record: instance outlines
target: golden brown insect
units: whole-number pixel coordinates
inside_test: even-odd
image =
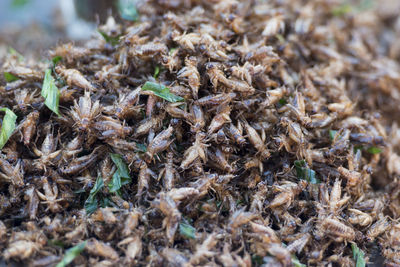
[[[41,249],[41,246],[35,242],[33,242],[29,240],[17,240],[17,241],[10,243],[8,247],[4,252],[4,258],[8,260],[8,259],[13,258],[25,259],[30,257],[35,253]]]
[[[381,218],[373,224],[371,226],[368,230],[367,233],[367,239],[371,242],[375,240],[375,238],[376,238],[385,232],[391,227],[392,224],[389,220],[388,222],[388,218],[386,216]]]
[[[93,93],[97,89],[83,76],[81,72],[75,69],[67,69],[64,67],[60,66],[56,66],[55,69],[56,73],[62,76],[70,87],[74,87],[75,86]]]
[[[210,149],[207,154],[209,159],[208,163],[211,164],[217,168],[227,172],[230,173],[235,172],[236,168],[234,167],[227,161],[226,156],[218,147],[215,151],[213,151]]]
[[[246,142],[246,140],[244,136],[243,135],[243,129],[242,125],[239,120],[237,123],[237,127],[232,123],[228,126],[230,127],[225,127],[229,130],[227,132],[230,137],[240,146],[243,146]]]
[[[101,116],[93,125],[94,128],[102,133],[103,138],[112,138],[110,137],[117,138],[115,137],[125,138],[125,136],[131,133],[133,129],[129,126],[125,126],[125,123],[121,123],[119,120],[106,116]]]
[[[34,81],[42,81],[44,76],[42,72],[29,68],[20,66],[16,66],[9,69],[5,68],[7,69],[5,71],[23,80]]]
[[[51,57],[55,58],[53,57],[59,56],[66,60],[67,63],[70,64],[77,60],[84,58],[85,56],[89,56],[91,54],[89,49],[82,47],[78,47],[71,43],[67,43],[67,44],[60,45],[55,48],[55,50],[50,52]]]
[[[59,136],[55,137],[53,133],[53,129],[52,129],[50,124],[49,124],[45,126],[45,128],[46,136],[42,143],[40,150],[35,147],[32,149],[36,156],[40,157],[41,158],[35,160],[35,166],[38,168],[46,171],[47,166],[51,166],[52,165],[60,159],[61,154],[62,150],[56,150],[57,148]]]
[[[21,167],[21,161],[18,161],[15,166],[13,166],[6,160],[1,157],[0,158],[0,171],[1,169],[0,175],[1,179],[9,183],[11,183],[19,187],[24,186],[23,171]]]
[[[54,213],[56,213],[60,211],[62,207],[61,206],[58,202],[63,201],[63,199],[62,198],[58,198],[58,189],[57,185],[53,183],[51,186],[47,178],[48,177],[42,177],[41,181],[44,194],[38,190],[36,190],[36,192],[39,197],[42,201],[42,203],[47,205],[47,210],[49,210]]]
[[[117,260],[119,256],[117,252],[109,245],[105,243],[94,238],[92,238],[86,243],[85,250],[90,254],[103,257],[108,258],[112,260]]]
[[[331,217],[326,217],[328,218],[323,219],[320,226],[322,231],[326,234],[327,234],[333,237],[336,242],[340,242],[344,240],[350,241],[354,240],[355,236],[355,233],[353,229],[335,218]]]
[[[163,55],[162,60],[162,62],[163,66],[167,67],[170,72],[175,72],[182,67],[182,60],[179,56],[180,50],[179,48],[174,48],[170,50],[168,55]]]
[[[174,131],[173,127],[170,125],[169,127],[161,132],[151,141],[147,147],[147,150],[145,154],[146,161],[149,163],[153,159],[154,155],[163,151],[169,147],[170,145],[174,140],[169,138],[172,136],[172,135]]]
[[[264,67],[260,65],[254,65],[248,62],[244,62],[246,63],[242,66],[235,66],[231,68],[232,74],[235,77],[245,81],[250,85],[252,85],[253,77],[254,76],[262,73],[265,71],[265,67]]]
[[[83,171],[92,165],[101,157],[101,153],[104,153],[105,147],[101,146],[98,146],[88,155],[73,159],[69,164],[61,168],[60,172],[65,175],[68,175],[77,174]]]
[[[100,114],[102,109],[100,105],[99,101],[92,102],[89,91],[85,91],[84,96],[79,98],[79,102],[74,101],[74,106],[70,112],[71,116],[75,123],[77,130],[82,131],[90,132],[94,122]]]
[[[139,122],[139,124],[136,128],[135,126],[135,137],[138,137],[149,133],[149,132],[152,128],[155,132],[161,128],[163,119],[165,118],[165,113],[161,113],[161,114],[147,118]]]
[[[196,133],[202,130],[204,127],[206,123],[205,120],[204,113],[200,105],[194,104],[192,104],[190,109],[191,111],[191,131],[195,133]]]
[[[246,130],[247,136],[247,137],[252,145],[254,146],[262,158],[268,158],[270,155],[270,153],[267,147],[264,143],[265,140],[263,140],[254,128],[250,126],[247,122],[244,122],[244,129]]]
[[[196,137],[195,141],[192,146],[187,149],[184,154],[183,159],[180,165],[180,169],[186,169],[198,158],[200,158],[204,163],[207,161],[206,154],[206,147],[209,146],[204,143],[206,136],[203,132],[196,133]]]
[[[167,155],[167,160],[165,164],[164,163],[164,167],[160,172],[158,177],[158,179],[163,178],[163,185],[166,191],[170,191],[174,186],[176,180],[180,179],[178,171],[175,168],[173,160],[174,160],[174,155],[172,152],[168,152]]]
[[[187,82],[190,87],[192,91],[193,100],[198,98],[198,92],[200,85],[200,75],[197,69],[197,61],[195,57],[189,57],[185,59],[185,67],[180,70],[177,74],[178,79],[181,79]]]
[[[19,126],[18,127],[21,132],[21,138],[23,141],[25,145],[29,145],[33,136],[36,132],[37,123],[40,115],[38,111],[35,110],[28,114],[25,120],[21,122]]]
[[[217,108],[217,110],[216,114],[210,123],[208,129],[207,134],[210,135],[214,133],[220,129],[224,126],[224,124],[232,122],[230,116],[231,108],[229,105],[222,105]]]
[[[181,219],[181,214],[177,208],[177,206],[175,202],[169,195],[164,192],[160,192],[157,199],[155,199],[152,203],[153,206],[156,207],[166,216],[163,221],[163,227],[166,228],[166,235],[168,239],[169,242],[172,243],[180,221]]]
[[[139,168],[138,181],[138,187],[137,196],[141,196],[144,190],[149,188],[150,179],[151,177],[156,178],[156,174],[150,169],[149,169],[147,164],[145,163],[147,162],[142,162]]]

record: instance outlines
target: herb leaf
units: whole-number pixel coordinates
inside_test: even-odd
[[[358,247],[355,243],[352,243],[351,245],[353,253],[353,257],[356,262],[356,267],[365,267],[366,265],[364,252],[360,249]]]
[[[373,154],[378,154],[382,152],[382,149],[379,148],[374,146],[372,146],[368,148],[367,151],[368,153]]]
[[[17,117],[14,112],[7,108],[0,108],[0,111],[6,112],[5,113],[1,127],[0,134],[0,149],[2,149],[8,140],[11,136],[16,126],[16,121]]]
[[[4,72],[4,77],[6,81],[7,82],[9,83],[15,81],[20,79],[16,76],[8,72]]]
[[[195,233],[196,233],[196,229],[188,223],[186,222],[181,222],[179,225],[180,234],[186,237],[187,238],[194,239],[196,238]]]
[[[115,165],[116,165],[117,169],[113,175],[112,180],[108,185],[110,192],[115,192],[119,190],[122,186],[130,183],[131,182],[131,178],[129,174],[129,169],[125,162],[124,161],[121,155],[117,154],[110,154],[111,158]]]
[[[156,83],[152,82],[147,82],[142,86],[142,90],[145,91],[150,91],[154,92],[155,95],[164,99],[170,102],[179,102],[184,101],[184,98],[175,95],[170,92],[169,88],[161,84]]]
[[[316,178],[316,172],[313,170],[309,168],[307,168],[307,164],[306,164],[305,160],[296,160],[294,163],[296,170],[297,177],[300,179],[304,179],[313,184],[317,184],[321,182]]]
[[[59,112],[59,101],[60,93],[58,89],[55,84],[55,80],[52,76],[51,74],[52,70],[48,68],[45,72],[45,75],[42,87],[41,95],[45,98],[45,105],[51,110],[58,115],[60,115]]]
[[[56,266],[57,267],[64,267],[66,266],[74,260],[84,249],[86,245],[87,241],[85,241],[73,247],[68,249],[65,254],[63,258]]]
[[[57,63],[61,61],[62,59],[62,57],[60,56],[56,56],[52,58],[52,62],[54,66],[58,64]]]
[[[120,36],[112,37],[108,35],[104,32],[100,30],[97,31],[100,33],[107,43],[109,43],[113,46],[117,45],[119,42]]]
[[[291,255],[292,261],[292,263],[294,267],[306,267],[306,265],[301,263],[298,258],[297,258],[295,254],[293,254]]]
[[[119,0],[118,3],[118,8],[120,15],[123,19],[131,21],[135,21],[138,19],[139,15],[137,11],[135,1],[133,0]]]
[[[160,67],[157,65],[155,68],[154,75],[153,76],[156,80],[158,78],[160,71]]]
[[[337,131],[335,130],[329,130],[329,137],[331,141],[333,141],[337,133]]]
[[[86,211],[87,214],[91,214],[98,209],[98,201],[96,197],[95,197],[98,192],[104,187],[104,183],[102,177],[99,176],[96,181],[95,184],[91,190],[88,198],[85,202],[84,207]]]

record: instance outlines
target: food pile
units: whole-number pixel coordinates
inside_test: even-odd
[[[400,131],[398,127],[400,76],[400,20],[396,1],[374,2],[369,7],[367,1],[344,3],[336,1],[219,1],[159,0],[140,2],[125,18],[132,18],[119,24],[111,17],[85,45],[61,44],[48,53],[48,60],[32,62],[14,53],[9,55],[2,68],[5,77],[0,88],[0,112],[2,117],[0,171],[0,246],[3,263],[28,266],[65,266],[72,261],[75,266],[266,266],[365,266],[400,265]]]

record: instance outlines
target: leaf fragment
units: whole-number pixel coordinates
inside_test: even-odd
[[[363,251],[359,248],[358,247],[355,243],[353,243],[351,244],[353,255],[353,257],[356,263],[355,267],[365,267],[366,265],[365,259],[365,255]]]
[[[368,153],[373,154],[378,154],[382,152],[382,149],[374,146],[372,146],[368,148],[367,151]]]
[[[99,176],[96,181],[93,187],[90,192],[88,199],[85,202],[84,207],[86,211],[87,214],[91,214],[98,209],[98,201],[96,197],[96,194],[104,187],[104,183],[102,177]]]
[[[111,182],[108,185],[110,192],[115,192],[119,190],[122,186],[130,183],[131,182],[131,178],[129,174],[129,169],[127,165],[124,161],[121,155],[117,154],[110,154],[112,160],[115,165],[116,165],[117,169],[113,175]]]
[[[316,172],[313,170],[307,167],[305,160],[296,160],[294,163],[296,170],[297,177],[300,179],[302,179],[306,180],[312,184],[317,184],[321,182],[316,178]]]
[[[45,98],[45,105],[51,110],[58,115],[60,115],[59,112],[59,100],[60,94],[59,90],[55,84],[55,80],[52,76],[51,74],[52,70],[48,68],[45,72],[45,75],[42,87],[41,95]]]
[[[186,222],[180,222],[179,227],[180,234],[187,238],[194,239],[196,239],[195,232],[196,234],[196,229],[188,223]]]
[[[17,117],[15,113],[9,109],[7,108],[0,108],[0,112],[1,111],[5,112],[5,117],[4,115],[3,119],[0,132],[0,149],[2,149],[7,142],[9,138],[10,138],[16,127],[16,121]]]
[[[19,78],[18,77],[14,75],[9,72],[4,72],[3,74],[5,79],[7,83],[13,82],[17,80],[19,80]]]
[[[120,35],[119,35],[115,37],[110,36],[108,35],[104,32],[100,30],[98,30],[98,31],[102,37],[103,37],[106,42],[111,44],[113,46],[117,45],[119,43]]]
[[[73,247],[66,250],[65,254],[63,258],[56,266],[57,267],[64,267],[71,263],[84,249],[86,245],[87,241],[85,241]]]
[[[139,15],[137,11],[135,0],[119,0],[118,3],[118,8],[121,18],[122,18],[129,21],[137,21],[139,17]]]
[[[161,84],[147,81],[142,87],[142,90],[145,91],[152,91],[155,95],[164,99],[170,102],[179,102],[184,101],[184,98],[181,97],[173,94],[170,92],[169,88]]]

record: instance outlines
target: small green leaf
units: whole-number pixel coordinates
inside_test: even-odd
[[[16,55],[18,59],[19,62],[22,62],[24,60],[24,56],[12,47],[10,47],[12,46],[8,47],[8,53],[11,55]]]
[[[278,107],[281,107],[287,104],[287,100],[283,98],[281,98],[278,102]]]
[[[378,154],[382,152],[382,149],[379,148],[374,146],[372,146],[368,148],[367,151],[368,153],[373,154]]]
[[[294,163],[296,170],[297,177],[300,179],[302,179],[306,180],[312,184],[317,184],[321,182],[316,178],[316,172],[313,170],[309,168],[307,168],[307,164],[306,164],[305,160],[296,160]]]
[[[100,30],[97,31],[100,33],[107,43],[109,43],[113,46],[117,45],[119,43],[120,35],[115,37],[108,36],[106,33]]]
[[[116,165],[117,169],[113,175],[112,180],[108,185],[110,192],[115,192],[119,190],[122,186],[130,183],[131,182],[131,178],[129,174],[129,169],[125,162],[124,161],[121,155],[117,154],[110,154],[111,158],[115,165]]]
[[[181,222],[179,225],[180,234],[186,237],[186,238],[195,239],[196,239],[195,232],[196,234],[196,229],[192,226],[186,222]]]
[[[294,267],[308,267],[304,264],[302,264],[296,256],[297,255],[293,254],[291,255],[292,261],[292,263]]]
[[[335,130],[329,130],[329,137],[331,141],[333,141],[337,133],[337,131]]]
[[[45,72],[45,75],[42,87],[41,95],[45,98],[45,105],[51,110],[58,115],[60,115],[59,112],[59,100],[60,94],[59,90],[55,84],[55,80],[52,76],[51,74],[52,70],[48,68]]]
[[[62,57],[60,56],[56,56],[52,58],[52,62],[54,66],[58,64],[57,63],[61,61],[62,59]]]
[[[65,244],[62,241],[54,239],[49,239],[47,243],[50,246],[54,246],[62,248],[64,248]]]
[[[145,144],[137,143],[136,144],[136,148],[138,151],[143,153],[147,152],[147,148]]]
[[[121,18],[131,21],[137,21],[139,17],[139,15],[137,11],[136,6],[135,0],[119,0],[118,3],[118,8]]]
[[[332,9],[332,15],[337,16],[343,16],[351,12],[352,11],[352,7],[351,5],[347,3],[344,3]]]
[[[15,8],[20,8],[24,6],[29,3],[29,0],[13,0],[11,4],[12,7]]]
[[[161,84],[156,83],[152,82],[147,82],[142,86],[142,90],[145,91],[150,91],[154,92],[155,95],[160,97],[170,102],[179,102],[184,101],[184,98],[175,95],[170,92],[169,88]]]
[[[16,127],[16,121],[17,117],[14,112],[7,108],[0,108],[0,112],[1,111],[5,112],[5,117],[4,115],[3,119],[0,132],[0,149],[2,149],[7,142],[8,140],[11,136]]]
[[[252,255],[251,260],[252,260],[252,264],[255,266],[261,266],[264,262],[263,257],[262,257],[258,255]]]
[[[13,82],[20,79],[16,76],[8,72],[4,72],[4,77],[6,81],[6,82],[11,83],[9,82]]]
[[[156,79],[158,78],[160,72],[160,68],[161,67],[157,66],[156,65],[153,77]]]
[[[96,194],[104,187],[104,183],[102,177],[99,176],[96,181],[93,187],[90,192],[88,199],[85,202],[84,207],[86,211],[87,214],[91,214],[98,209],[98,201],[96,197]]]
[[[177,49],[178,48],[171,48],[169,51],[169,55],[171,56]]]
[[[360,249],[359,250],[358,246],[354,243],[351,244],[353,255],[353,257],[356,263],[356,267],[365,267],[366,265],[364,252]]]
[[[63,258],[56,266],[57,267],[64,267],[71,263],[84,249],[86,245],[87,241],[85,241],[81,243],[67,250],[66,250],[65,254]]]

